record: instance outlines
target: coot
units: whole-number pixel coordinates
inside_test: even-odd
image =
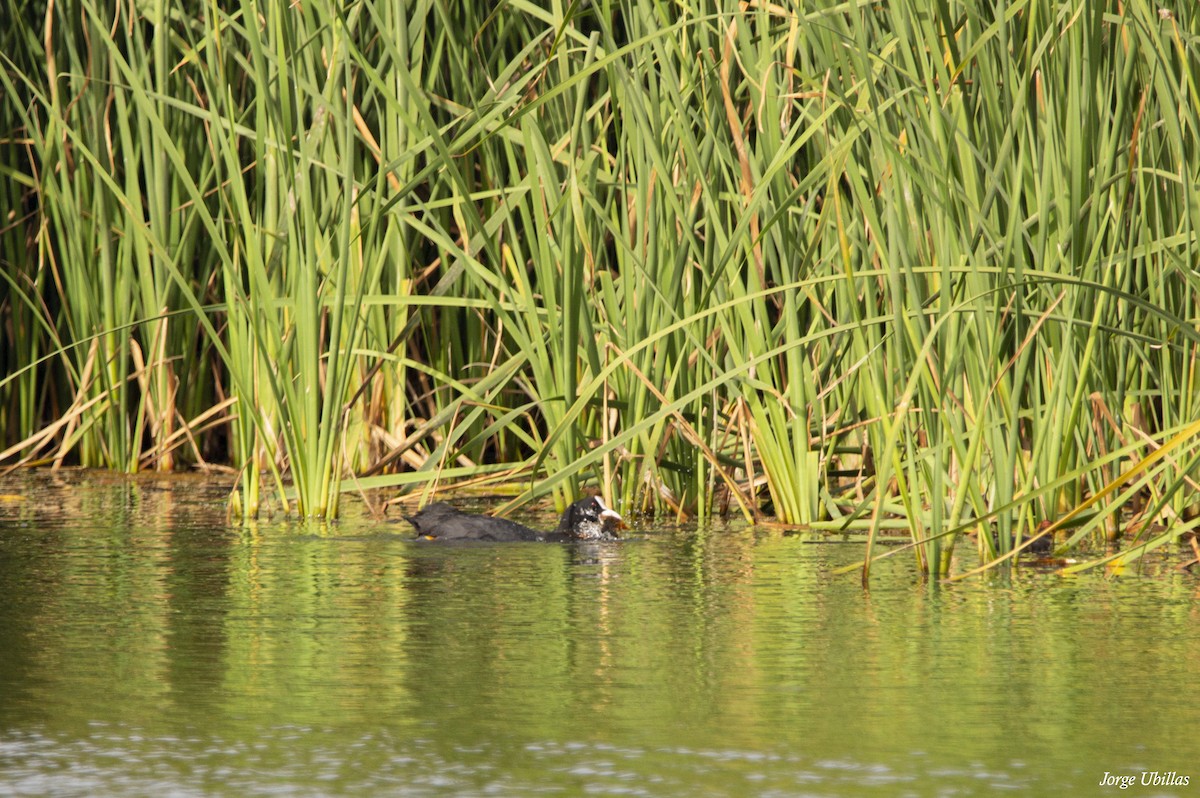
[[[506,519],[465,513],[444,502],[434,503],[407,518],[422,539],[450,542],[455,541],[543,541],[556,542],[616,540],[616,532],[622,521],[621,516],[605,506],[600,497],[589,497],[576,502],[566,509],[555,532],[543,533]]]

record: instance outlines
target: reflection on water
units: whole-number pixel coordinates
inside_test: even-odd
[[[641,539],[611,544],[442,546],[412,543],[406,526],[347,520],[322,535],[300,526],[273,525],[247,531],[224,526],[223,487],[194,479],[137,479],[32,474],[0,485],[0,770],[0,793],[69,795],[427,795],[526,794],[741,795],[980,794],[1011,787],[1025,794],[1095,793],[1104,774],[1178,773],[1191,786],[1137,787],[1140,795],[1186,795],[1200,786],[1200,750],[1188,688],[1200,668],[1196,577],[1168,571],[1148,577],[1063,579],[1029,571],[953,586],[922,586],[902,556],[877,568],[871,593],[829,572],[862,550],[755,531],[641,530]]]

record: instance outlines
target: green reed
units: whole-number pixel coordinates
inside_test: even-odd
[[[948,574],[965,535],[987,563],[1007,558],[1049,522],[1060,546],[1123,539],[1139,552],[1174,541],[1194,520],[1195,435],[1197,330],[1197,15],[1192,9],[1029,0],[998,8],[981,2],[673,5],[652,0],[558,4],[248,2],[180,11],[166,5],[33,4],[7,0],[0,141],[4,323],[11,332],[0,396],[6,460],[141,468],[229,462],[241,476],[235,511],[249,518],[267,504],[308,516],[336,516],[340,493],[360,487],[420,488],[422,497],[452,482],[518,482],[517,503],[550,494],[560,506],[592,484],[624,508],[683,516],[727,511],[832,529],[868,526],[869,538],[903,518],[923,571]]]

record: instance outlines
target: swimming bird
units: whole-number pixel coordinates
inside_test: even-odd
[[[434,503],[407,518],[418,534],[418,538],[445,542],[464,541],[535,541],[558,542],[616,540],[617,531],[623,524],[621,516],[607,507],[599,497],[588,497],[574,503],[567,508],[554,532],[544,533],[506,519],[463,512],[444,502]]]

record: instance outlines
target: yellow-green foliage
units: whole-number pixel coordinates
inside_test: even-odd
[[[0,120],[4,357],[0,418],[8,462],[75,462],[128,470],[225,459],[241,471],[240,513],[258,513],[262,474],[305,516],[335,515],[343,479],[355,474],[373,485],[436,486],[464,478],[523,480],[522,500],[552,492],[560,505],[591,481],[626,508],[705,514],[719,508],[832,526],[904,516],[928,571],[945,571],[957,532],[975,528],[984,555],[1009,552],[1035,528],[1102,494],[1077,539],[1158,529],[1158,542],[1186,527],[1196,453],[1190,436],[1146,470],[1137,490],[1108,490],[1124,471],[1197,419],[1198,42],[1200,15],[1188,4],[1053,2],[665,3],[292,2],[172,5],[6,2]]]

